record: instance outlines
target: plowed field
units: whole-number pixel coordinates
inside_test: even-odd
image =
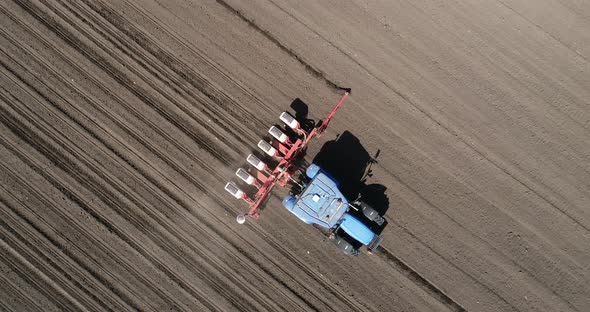
[[[589,311],[590,301],[590,3],[581,0],[426,1],[142,0],[3,0],[0,7],[0,311],[388,311]],[[343,93],[337,86],[353,88],[322,138],[311,142],[305,160],[311,163],[317,153],[332,152],[330,162],[353,183],[366,168],[358,168],[355,159],[377,157],[365,184],[378,187],[388,225],[382,230],[383,241],[376,254],[348,257],[338,252],[323,232],[299,221],[279,204],[285,191],[274,192],[260,218],[239,226],[234,218],[248,208],[222,189],[270,126],[279,122],[278,115],[297,103],[308,108],[308,119],[322,120]]]

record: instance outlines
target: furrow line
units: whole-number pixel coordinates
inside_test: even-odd
[[[165,72],[168,79],[167,85],[174,90],[188,102],[193,103],[194,96],[199,99],[195,106],[200,108],[202,113],[207,117],[201,119],[205,125],[208,119],[214,121],[216,125],[232,135],[240,143],[244,145],[248,144],[242,137],[245,133],[250,133],[250,138],[255,137],[249,128],[233,122],[233,120],[251,120],[255,124],[263,123],[258,117],[247,110],[229,95],[176,56],[130,22],[122,15],[97,1],[86,3],[94,13],[85,8],[79,3],[67,3],[62,2],[64,6],[71,5],[83,12],[96,24],[102,27],[96,27],[87,22],[90,27],[122,51],[126,52],[123,46],[139,55],[149,56],[152,62],[144,63],[133,54],[127,53],[128,57],[133,58],[137,63],[141,64],[154,75]],[[231,114],[231,118],[225,118],[219,121],[219,116],[230,114],[234,108],[241,108],[239,112]],[[117,31],[126,35],[128,40],[122,40],[118,35]],[[190,110],[184,111],[194,118],[199,118]],[[228,146],[233,145],[223,137],[219,138]],[[187,88],[187,84],[200,91],[196,94],[192,88]],[[223,123],[231,123],[235,127],[226,127]],[[178,89],[182,89],[184,93],[178,92]],[[147,64],[155,68],[149,69]],[[75,14],[75,10],[69,9]],[[208,130],[214,134],[214,130]],[[202,93],[206,98],[201,97]],[[82,16],[77,16],[83,20]],[[143,53],[142,49],[148,53]]]
[[[9,298],[8,300],[9,293],[14,289],[12,288],[5,288],[8,287],[8,282],[1,282],[2,280],[2,276],[0,276],[0,293],[5,294],[4,300],[0,300],[0,311],[5,312],[19,312],[21,311],[16,311],[14,306],[7,306]],[[43,311],[41,310],[35,310],[38,311]],[[14,305],[14,301],[13,299],[13,303]]]
[[[179,115],[175,115],[168,109],[162,107],[159,100],[147,90],[134,83],[131,77],[125,74],[121,68],[127,66],[127,62],[123,61],[116,51],[107,51],[107,55],[101,56],[96,50],[102,50],[100,42],[95,49],[91,48],[49,14],[38,7],[22,0],[14,0],[24,9],[50,29],[68,44],[79,51],[97,66],[112,76],[115,80],[140,99],[162,115],[169,122],[174,125],[186,135],[199,145],[211,155],[218,155],[217,158],[223,162],[229,164],[230,160],[223,157],[222,152],[214,149],[208,143],[203,141],[200,135],[183,123],[179,122],[178,119],[185,120],[183,114]],[[136,70],[132,67],[126,68],[131,71],[139,77],[148,85],[153,84],[153,79]],[[173,103],[177,103],[175,98],[159,87],[158,93],[165,97]],[[122,66],[116,66],[110,62],[108,58],[115,58]],[[60,12],[52,12],[60,16],[64,14]],[[91,35],[88,40],[96,40]]]
[[[504,1],[500,0],[495,0],[499,3],[504,7],[508,9],[523,20],[532,25],[539,30],[556,42],[568,50],[572,53],[577,55],[587,63],[590,63],[590,60],[584,55],[579,52],[576,48],[569,45],[564,42],[553,34],[543,28],[532,20],[510,6]]]
[[[168,306],[178,309],[182,309],[175,301],[169,293],[152,285],[152,279],[145,277],[141,272],[137,270],[136,264],[125,260],[126,258],[122,254],[115,251],[101,239],[92,234],[88,234],[87,228],[77,220],[73,218],[70,214],[62,213],[57,205],[45,195],[32,186],[26,185],[27,181],[20,180],[21,185],[22,183],[28,192],[48,207],[52,208],[55,213],[64,220],[67,220],[69,225],[93,244],[94,248],[105,254],[113,261],[128,272],[134,272],[138,280],[167,301]],[[113,292],[120,294],[112,284],[99,276],[94,276],[102,283],[106,285]],[[121,284],[126,284],[121,279],[105,270],[105,273],[112,279],[117,281]],[[76,244],[67,238],[62,236],[62,239],[69,241],[71,245],[82,253],[87,253],[77,247]],[[101,267],[100,263],[95,260],[92,256],[88,255],[88,260],[89,258],[94,266]],[[31,168],[37,173],[39,173],[38,164],[31,163]],[[11,176],[15,181],[20,179],[13,173]],[[25,162],[25,156],[21,154],[18,157]],[[81,263],[75,256],[69,256],[77,262]],[[136,294],[136,297],[141,298],[145,295],[143,294]],[[58,230],[49,225],[47,226],[57,232]],[[152,306],[152,310],[158,311],[158,308]],[[34,209],[28,209],[34,214],[36,214]],[[133,305],[134,309],[139,310],[137,306]],[[64,195],[70,197],[68,193]],[[14,148],[14,146],[9,147]]]
[[[211,99],[203,97],[199,94],[182,87],[190,82],[183,73],[178,74],[169,70],[172,56],[168,52],[166,60],[161,60],[149,53],[147,49],[142,50],[143,46],[138,47],[130,43],[137,40],[137,36],[122,38],[123,33],[113,30],[111,26],[95,16],[90,12],[76,3],[69,3],[85,13],[86,18],[65,3],[61,2],[65,10],[46,4],[46,6],[84,36],[110,55],[121,64],[130,64],[118,55],[123,54],[132,60],[144,70],[157,79],[151,79],[139,70],[135,70],[135,67],[130,67],[130,71],[142,79],[151,87],[172,103],[192,120],[196,120],[201,127],[221,141],[228,147],[234,145],[224,136],[218,137],[209,120],[215,120],[215,125],[224,128],[222,123],[213,115],[204,110],[202,104],[206,104],[210,107],[215,106],[210,103]],[[227,162],[225,158],[226,154],[211,140],[198,136],[206,145],[211,146],[215,153],[210,153],[217,158]],[[107,44],[100,41],[98,36],[88,31],[73,19],[69,18],[65,13],[66,10],[98,34],[118,50],[109,49]],[[172,123],[176,118],[168,118],[164,113],[166,108],[160,107],[156,109]],[[193,112],[194,107],[201,107],[201,113],[206,114],[206,119]],[[179,96],[192,106],[184,105],[176,100]],[[170,92],[157,85],[156,80],[167,86]],[[196,96],[198,101],[193,100]]]
[[[8,282],[3,282],[3,276],[0,276],[0,293],[4,294],[4,300],[0,300],[0,311],[5,312],[19,312],[21,311],[16,311],[14,305],[10,306],[8,306],[9,302],[9,297],[10,292],[14,290],[14,286],[10,287],[9,286]],[[40,311],[45,312],[47,311],[37,309],[36,311]],[[14,299],[12,303],[14,304]]]
[[[108,109],[99,104],[97,100],[82,89],[72,83],[56,69],[42,60],[38,55],[25,46],[20,46],[22,50],[44,67],[49,72],[60,78],[62,82],[82,96],[95,108],[102,112],[112,121],[128,133],[128,134],[148,148],[153,153],[169,163],[173,161],[165,154],[161,152],[159,146],[155,145],[150,141],[146,139],[144,135]],[[132,107],[132,105],[125,104],[125,106],[130,108],[137,114],[137,118],[141,120],[170,142],[175,143],[174,138],[168,134],[156,124],[150,121],[140,113],[138,109]],[[209,173],[217,176],[221,179],[220,173],[214,171],[196,155],[191,153],[189,149],[176,142],[176,146],[188,157],[193,160],[198,162],[201,167]],[[8,54],[0,48],[0,52],[4,53],[7,57],[27,72],[33,74],[34,72],[27,68],[25,64],[19,64],[15,58]],[[17,42],[6,33],[0,29],[0,33],[15,45]],[[70,108],[88,117],[88,114],[83,112],[82,109],[74,105]],[[205,192],[207,190],[201,182],[195,184],[201,191]],[[43,81],[38,82],[46,86],[49,90],[53,89]],[[91,118],[88,118],[90,123],[97,124],[99,123]],[[127,145],[111,135],[110,135],[113,139],[119,141],[123,146]],[[104,132],[109,133],[103,126],[98,125]],[[13,75],[17,75],[14,71],[10,71]],[[131,151],[134,155],[138,152]]]
[[[46,234],[39,232],[31,232],[23,229],[22,225],[16,224],[8,224],[5,222],[19,222],[11,216],[7,216],[5,212],[2,212],[3,218],[0,222],[0,231],[5,238],[5,242],[13,249],[30,263],[34,267],[45,275],[54,284],[62,290],[61,292],[67,294],[83,305],[86,309],[112,311],[109,305],[102,301],[79,283],[74,282],[77,277],[74,277],[61,268],[62,264],[58,264],[45,254],[41,254],[39,250],[44,248],[51,249],[50,245],[45,242],[40,242],[32,236],[27,237],[26,235],[40,235],[46,238]],[[131,307],[126,305],[121,305],[115,300],[109,300],[109,303],[120,308]],[[17,210],[7,204],[4,206],[9,206],[10,211],[14,213]],[[28,241],[35,240],[39,245],[34,246]],[[47,297],[51,299],[57,297],[55,295]],[[31,224],[29,220],[24,220],[25,223]],[[0,198],[0,204],[6,200]],[[26,232],[25,234],[21,235],[22,232]]]
[[[171,70],[204,94],[214,103],[221,108],[213,112],[232,112],[229,110],[237,107],[242,110],[232,115],[233,119],[241,120],[245,117],[254,124],[260,124],[264,122],[249,110],[244,108],[238,101],[218,87],[216,84],[204,77],[190,66],[161,45],[156,38],[154,38],[140,29],[131,22],[123,15],[111,8],[102,1],[84,1],[86,5],[120,31],[125,34],[139,46],[147,51]],[[222,72],[200,53],[181,43],[185,47],[186,47],[211,66],[216,69],[218,73],[222,75],[238,85],[236,81],[226,74]],[[249,91],[242,87],[240,89],[256,99],[258,104],[263,105],[265,104]],[[178,36],[172,36],[178,41]],[[134,4],[129,6],[137,8]],[[193,83],[198,81],[198,86]]]
[[[26,207],[6,189],[0,186],[6,197],[0,199],[1,203],[9,209],[1,212],[3,216],[2,222],[13,221],[7,225],[7,229],[17,240],[19,244],[25,244],[19,248],[22,255],[27,248],[31,250],[29,260],[38,268],[47,267],[43,272],[53,280],[61,282],[62,288],[67,289],[69,293],[75,293],[79,289],[83,291],[85,295],[95,301],[85,306],[93,306],[94,311],[98,309],[97,304],[106,310],[112,310],[113,307],[121,309],[133,307],[122,299],[116,298],[105,303],[96,294],[102,294],[107,298],[112,298],[109,292],[114,293],[110,285],[103,284],[101,280],[95,277],[96,272],[88,268],[63,245],[26,217],[13,205],[9,203],[7,197],[12,197],[12,202],[19,203],[22,207]],[[98,282],[99,288],[88,289],[81,284],[79,280],[94,280]],[[44,227],[52,229],[55,233],[59,233],[54,227],[46,222],[36,213],[35,209],[28,209],[42,222]],[[69,273],[64,269],[64,265],[70,268]],[[45,246],[46,252],[41,251]],[[85,297],[77,295],[80,299]]]
[[[444,292],[431,282],[426,279],[415,270],[382,246],[379,246],[376,251],[377,255],[382,257],[390,266],[403,275],[424,291],[444,305],[448,307],[452,311],[462,312],[467,311],[461,304],[455,301]]]
[[[129,272],[136,272],[136,277],[144,284],[151,287],[155,294],[159,294],[165,298],[170,297],[164,294],[158,289],[151,286],[150,279],[146,278],[137,271],[135,264],[120,259],[126,259],[119,253],[115,252],[99,238],[90,233],[84,225],[82,225],[68,213],[63,213],[60,208],[54,201],[50,200],[50,196],[42,194],[36,187],[31,186],[16,173],[11,173],[10,169],[1,164],[7,176],[11,176],[14,181],[20,181],[21,186],[47,207],[52,208],[52,211],[63,220],[69,221],[68,226],[74,229],[93,243],[93,246],[106,255],[112,256],[112,260],[116,262],[123,267]],[[117,289],[113,283],[101,276],[81,259],[70,252],[54,239],[51,239],[48,235],[41,232],[45,238],[51,240],[55,246],[66,253],[66,255],[80,266],[85,268],[88,273],[127,304],[136,310],[140,310],[137,304],[130,298]],[[20,152],[15,144],[0,137],[0,143],[12,152],[22,161],[28,165],[38,174],[44,171],[40,165],[35,163],[35,160]],[[61,239],[68,241],[82,254],[86,254],[89,261],[95,266],[102,267],[93,257],[83,250],[77,247],[77,243],[73,242],[67,237],[60,235]],[[112,280],[125,284],[120,278],[105,270],[104,273]],[[37,214],[35,209],[21,203],[21,206],[29,208],[27,209],[41,220],[45,219]],[[44,222],[45,227],[52,229],[56,234],[61,232],[52,225]],[[168,298],[168,301],[175,306],[175,299]],[[64,191],[63,187],[53,185],[59,190]],[[142,298],[143,294],[136,294],[135,298]],[[71,200],[71,196],[64,192],[64,194]],[[127,290],[133,293],[133,289],[127,288]],[[158,310],[152,306],[154,311]],[[16,213],[16,209],[12,210]],[[10,192],[5,193],[10,195]]]
[[[151,120],[136,107],[128,103],[93,76],[89,74],[77,64],[63,54],[59,48],[25,25],[21,24],[22,27],[28,30],[40,41],[49,47],[65,61],[97,86],[104,92],[116,100],[116,102],[126,109],[131,112],[140,120],[148,125],[159,134],[193,160],[199,163],[201,169],[213,176],[217,176],[221,180],[223,178],[218,171],[211,168],[210,164],[203,162],[200,158],[184,145],[178,143],[177,140]],[[147,147],[150,151],[164,159],[169,158],[160,152],[160,147],[153,144],[140,132],[136,130],[132,130],[127,122],[118,117],[98,103],[95,99],[67,79],[62,79],[64,83],[89,100],[94,107],[108,116],[112,116],[111,120],[124,129],[130,135]],[[26,52],[58,77],[65,78],[62,74],[40,58],[36,52],[28,47],[23,45],[13,38],[7,33],[0,29],[0,33],[2,33],[6,39]],[[207,190],[199,180],[196,184],[204,193]],[[16,22],[20,22],[9,12],[3,12]],[[25,66],[23,63],[19,66]]]
[[[110,207],[113,208],[128,221],[139,229],[165,250],[171,249],[168,245],[160,236],[145,228],[146,222],[139,220],[120,204],[116,202],[113,198],[118,196],[110,191],[105,190],[99,183],[94,183],[88,180],[88,176],[93,176],[81,174],[86,170],[82,170],[73,162],[67,162],[58,150],[55,150],[54,146],[60,146],[67,151],[71,150],[67,144],[44,144],[42,139],[35,132],[25,133],[18,130],[25,128],[24,125],[16,125],[14,119],[4,119],[4,123],[12,129],[14,133],[20,136],[24,141],[37,147],[40,152],[55,163],[58,167],[66,172],[82,186],[91,191]],[[205,294],[197,295],[201,292],[192,287],[180,277],[169,270],[167,265],[159,260],[148,250],[142,247],[145,243],[132,238],[126,235],[124,231],[112,223],[99,212],[94,211],[91,204],[87,203],[81,195],[77,193],[71,185],[65,185],[60,179],[53,176],[33,163],[28,164],[39,174],[49,181],[52,185],[63,193],[72,200],[86,212],[136,250],[153,265],[168,276],[172,280],[195,298],[204,303],[210,310],[216,310],[214,305]],[[4,117],[9,112],[5,112],[0,118]],[[23,158],[22,160],[26,162],[31,159]],[[87,163],[83,159],[81,163]],[[204,276],[204,280],[207,280],[207,276]],[[57,137],[58,141],[61,137]]]
[[[192,52],[193,55],[202,62],[207,64],[211,68],[219,75],[223,77],[225,81],[230,81],[243,93],[254,99],[259,106],[263,107],[266,112],[272,112],[272,107],[268,105],[241,82],[235,79],[230,75],[227,74],[227,70],[220,64],[215,62],[195,46],[189,43],[170,29],[169,25],[157,19],[152,15],[147,13],[144,9],[131,1],[125,0],[124,2],[130,7],[131,7],[137,12],[141,14],[144,19],[150,21],[165,33],[168,37],[173,38],[179,45]],[[243,114],[235,114],[231,116],[235,119],[243,119]],[[218,92],[215,85],[205,86],[208,88],[214,88],[215,92]],[[285,97],[289,97],[281,90],[276,90],[279,92]],[[263,79],[258,73],[252,73]],[[229,55],[233,59],[239,62],[240,61]],[[245,114],[249,112],[249,110],[244,110]],[[124,15],[119,17],[125,19]],[[194,75],[199,75],[195,71]],[[186,67],[190,69],[192,67],[188,66]],[[236,105],[239,105],[236,100]],[[258,122],[263,122],[259,120]]]
[[[10,280],[10,278],[4,274],[0,274],[0,294],[2,294],[2,298],[0,301],[0,311],[12,311],[21,312],[15,310],[14,306],[10,307],[8,305],[8,301],[11,293],[15,297],[19,298],[29,308],[35,310],[33,311],[45,312],[46,308],[41,307],[35,300],[32,300],[30,294],[22,291],[20,287]],[[0,261],[4,265],[8,266],[12,269],[11,264]],[[17,275],[20,274],[14,270]],[[0,259],[4,257],[0,255]],[[4,239],[0,239],[1,242]]]
[[[396,177],[389,169],[377,164],[385,172],[393,179],[394,179],[418,198],[427,205],[431,207],[442,215],[447,218],[455,225],[475,238],[484,246],[506,258],[509,263],[522,271],[527,273],[531,278],[542,284],[534,275],[511,258],[506,253],[494,246],[485,239],[475,233],[467,228],[462,224],[454,219],[440,208],[410,186]],[[514,309],[517,309],[513,304],[509,302],[495,290],[491,288],[482,281],[478,280],[469,273],[453,264],[452,261],[446,261],[451,265],[469,277],[475,282],[483,287],[500,299],[500,300]],[[544,287],[556,296],[561,298],[566,304],[571,306],[570,302],[560,297],[552,288]],[[404,231],[421,242],[423,242],[406,228],[399,224],[398,224]],[[442,258],[446,260],[443,256],[426,244],[424,244],[427,248]]]
[[[247,17],[240,11],[223,0],[214,0],[219,4],[226,9],[237,16],[251,27],[257,31],[274,44],[282,51],[299,62],[303,66],[306,71],[319,80],[324,82],[329,87],[334,90],[337,90],[341,88],[338,84],[329,79],[326,74],[306,61],[293,50],[289,48],[268,31],[262,28],[251,19]]]
[[[32,285],[47,298],[51,300],[55,305],[64,311],[76,311],[72,308],[75,307],[79,310],[85,310],[83,306],[68,294],[65,292],[51,280],[22,256],[15,251],[11,246],[6,243],[4,239],[0,239],[0,256],[4,261],[5,263],[9,264],[21,279]],[[59,294],[58,296],[50,291],[50,289],[56,290]]]
[[[179,164],[169,157],[149,141],[144,139],[140,132],[131,128],[123,121],[115,117],[111,119],[119,125],[131,135],[151,150],[154,154],[158,156],[202,191],[207,193],[207,188],[190,172],[185,169]],[[135,165],[131,163],[103,139],[95,136],[92,131],[87,128],[83,123],[77,121],[77,124],[91,134],[104,145],[108,147],[110,151],[122,159],[133,168],[138,169]],[[143,158],[136,152],[128,149],[123,142],[109,134],[109,132],[103,126],[96,125],[114,140],[120,143],[123,147],[127,148],[127,152],[135,155],[140,158]],[[100,108],[96,101],[86,93],[71,85],[75,90],[79,90],[81,96],[88,96],[88,100],[98,108]],[[46,102],[52,102],[54,107],[71,119],[76,120],[55,103],[45,97]],[[148,173],[142,172],[142,175],[157,185],[161,185],[161,183],[155,182]],[[82,111],[74,105],[69,105],[75,110],[81,114],[88,116],[88,114]],[[17,73],[11,70],[5,65],[3,66],[16,77]],[[223,177],[218,173],[213,175],[220,181]],[[158,187],[162,190],[169,194],[169,189],[164,187]],[[92,118],[88,118],[89,123],[98,124]],[[19,64],[20,67],[32,74],[33,72]],[[39,82],[47,86],[50,91],[51,89],[44,81]],[[33,86],[27,86],[40,94]],[[66,103],[70,101],[62,97],[62,100]],[[103,110],[104,114],[109,114],[108,110]],[[157,129],[160,129],[154,124],[150,124]],[[195,157],[194,159],[199,159],[195,155],[187,155]],[[173,140],[172,136],[166,138]],[[203,168],[208,168],[205,164]],[[149,163],[145,159],[144,162]],[[153,166],[152,169],[156,170]]]
[[[286,258],[295,264],[304,272],[315,280],[333,295],[344,303],[346,303],[348,307],[356,311],[366,311],[368,308],[356,301],[352,299],[345,293],[337,287],[332,284],[329,280],[311,269],[295,255],[286,249],[271,236],[258,226],[254,225],[250,228],[260,236],[264,238],[265,241]],[[329,306],[329,303],[325,304]]]

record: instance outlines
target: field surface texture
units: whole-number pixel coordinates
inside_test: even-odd
[[[0,2],[0,311],[549,311],[590,311],[590,2],[561,0],[429,1],[143,0],[4,0]],[[280,205],[286,190],[276,190],[265,205],[261,218],[238,225],[234,218],[248,208],[222,189],[264,136],[283,110],[317,122],[326,116],[343,93],[339,86],[353,89],[322,137],[311,142],[303,161],[324,163],[351,193],[369,194],[388,219],[376,254],[347,257],[338,251],[322,230],[304,224]],[[361,181],[372,157],[371,174]]]

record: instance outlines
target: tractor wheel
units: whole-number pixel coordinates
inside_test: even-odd
[[[340,236],[336,235],[332,235],[331,237],[332,241],[336,246],[339,250],[340,250],[345,254],[351,256],[357,256],[359,255],[359,251],[353,247],[350,243]]]
[[[379,215],[377,211],[367,204],[361,201],[360,200],[359,205],[365,217],[370,220],[374,222],[380,226],[383,225],[384,221],[385,221],[383,217]]]

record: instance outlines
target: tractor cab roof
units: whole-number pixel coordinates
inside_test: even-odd
[[[316,224],[322,227],[329,229],[336,225],[348,208],[348,202],[338,188],[338,183],[316,165],[312,164],[307,170],[308,176],[312,177],[312,180],[296,199],[288,197],[283,200],[283,205],[304,222],[310,224]]]

